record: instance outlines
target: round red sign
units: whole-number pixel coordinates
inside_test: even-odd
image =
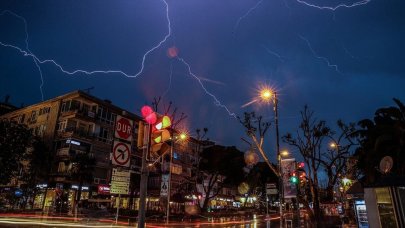
[[[125,139],[131,138],[130,137],[132,133],[132,128],[131,124],[129,120],[125,118],[121,118],[117,121],[116,126],[116,132],[120,138]]]

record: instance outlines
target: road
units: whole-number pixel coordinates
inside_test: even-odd
[[[115,220],[98,218],[94,219],[63,217],[45,216],[30,214],[0,214],[0,227],[101,227],[136,227],[136,224],[130,224],[121,220],[116,225]],[[150,228],[171,227],[187,227],[191,228],[196,227],[227,227],[231,228],[242,227],[278,227],[278,217],[274,215],[270,217],[260,216],[252,219],[218,218],[214,220],[209,218],[203,220],[197,221],[169,222],[171,223],[165,225],[164,221],[160,222],[158,221],[148,222],[145,226]]]

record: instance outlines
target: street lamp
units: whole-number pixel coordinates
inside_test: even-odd
[[[171,188],[171,172],[172,174],[171,168],[173,160],[173,151],[174,143],[178,142],[179,141],[183,141],[187,139],[188,137],[186,133],[183,132],[176,136],[173,136],[170,148],[170,157],[169,168],[168,185],[167,200],[166,217],[166,221],[167,225],[169,223],[170,207]]]
[[[279,172],[279,181],[280,189],[279,193],[280,203],[280,227],[283,227],[283,196],[284,198],[283,189],[283,178],[281,164],[281,157],[279,145],[279,134],[278,113],[278,103],[277,92],[265,87],[260,90],[259,96],[263,102],[268,103],[273,102],[274,104],[275,119],[276,133],[276,147],[278,164]]]

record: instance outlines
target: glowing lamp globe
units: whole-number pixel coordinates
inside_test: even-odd
[[[249,186],[246,182],[242,182],[238,187],[238,192],[241,194],[246,194],[249,190]]]
[[[257,163],[259,160],[259,156],[253,151],[247,151],[244,156],[245,161],[246,165],[250,166],[253,165],[257,164]]]

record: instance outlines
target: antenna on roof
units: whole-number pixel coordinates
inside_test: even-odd
[[[90,90],[93,90],[95,87],[94,86],[86,89],[81,90],[88,94],[90,94]]]

